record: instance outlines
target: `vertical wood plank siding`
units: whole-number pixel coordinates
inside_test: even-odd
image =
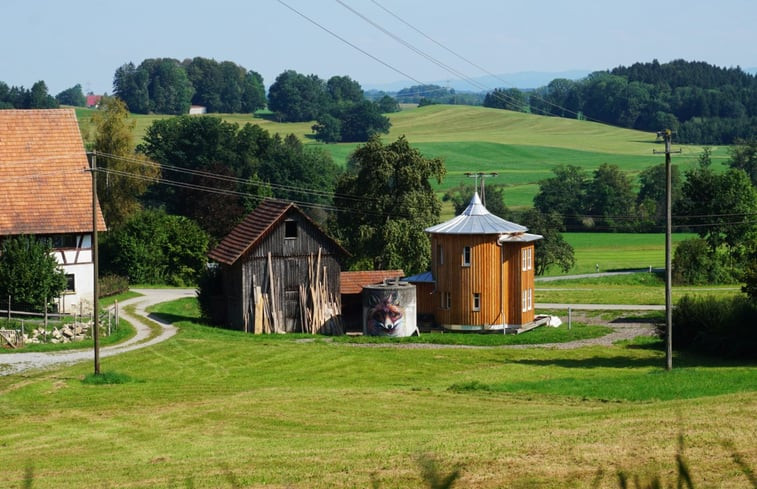
[[[524,313],[522,309],[522,293],[525,287],[533,287],[533,267],[528,271],[522,271],[522,249],[531,247],[533,257],[533,243],[505,243],[500,247],[497,243],[498,235],[476,235],[436,234],[431,236],[432,242],[433,274],[436,280],[436,291],[432,297],[433,312],[437,321],[443,324],[485,326],[506,324],[515,325],[524,324],[533,320],[533,309]],[[463,250],[468,245],[471,249],[471,266],[463,266]],[[480,307],[478,311],[473,311],[473,296],[480,293]],[[444,296],[448,292],[451,304],[449,309],[444,307]],[[440,252],[444,254],[440,261]]]
[[[329,289],[329,294],[339,300],[340,280],[340,265],[337,251],[328,240],[318,239],[323,236],[308,220],[295,212],[287,214],[287,218],[297,222],[297,238],[285,238],[285,222],[277,226],[229,270],[231,277],[226,277],[226,282],[232,289],[226,291],[229,298],[228,317],[232,327],[250,332],[254,323],[255,307],[254,287],[260,287],[264,293],[269,293],[270,285],[268,254],[271,254],[271,267],[273,271],[274,294],[276,307],[282,311],[285,323],[279,326],[288,332],[297,332],[302,330],[299,303],[299,286],[308,282],[308,260],[311,255],[316,260],[320,247],[321,251],[321,273],[326,270],[326,283]]]

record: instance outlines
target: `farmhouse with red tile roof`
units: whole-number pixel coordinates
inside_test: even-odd
[[[68,278],[69,288],[59,300],[59,309],[63,311],[77,310],[80,304],[92,304],[94,290],[92,248],[92,178],[74,109],[52,109],[48,110],[0,110],[0,237],[30,235],[49,237],[53,243],[56,259]],[[98,207],[98,231],[106,231],[106,226]]]

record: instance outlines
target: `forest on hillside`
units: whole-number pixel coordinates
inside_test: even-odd
[[[690,62],[682,60],[661,64],[655,60],[650,63],[640,63],[593,73],[584,79],[576,81],[557,79],[529,95],[529,110],[533,113],[575,118],[584,118],[617,126],[654,132],[669,128],[676,132],[676,140],[681,143],[716,145],[733,144],[738,141],[753,139],[757,131],[757,78],[737,68],[721,68],[702,62]]]
[[[657,60],[595,72],[580,80],[554,79],[546,86],[531,90],[497,88],[485,94],[462,92],[434,85],[420,85],[406,88],[395,93],[365,92],[359,84],[348,76],[335,76],[327,80],[289,70],[279,75],[266,94],[262,78],[258,73],[231,62],[197,57],[182,61],[166,58],[145,59],[138,66],[127,62],[114,73],[114,94],[125,101],[132,113],[184,114],[191,104],[204,105],[209,112],[246,113],[268,107],[280,121],[317,121],[313,127],[317,139],[328,142],[365,141],[370,134],[386,132],[389,122],[381,114],[398,110],[398,103],[478,105],[550,116],[585,119],[621,127],[654,132],[666,129],[674,130],[676,142],[705,145],[729,145],[754,139],[757,132],[757,78],[739,68],[722,68],[704,62],[679,60],[661,64]],[[62,104],[75,105],[84,98],[79,84],[52,97],[43,80],[29,88],[10,86],[0,81],[0,108],[49,108]],[[359,122],[360,130],[349,132]]]

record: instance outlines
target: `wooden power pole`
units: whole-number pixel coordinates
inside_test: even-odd
[[[92,152],[91,157],[92,189],[92,222],[93,228],[91,241],[91,251],[93,266],[93,328],[92,332],[94,347],[94,374],[99,376],[100,372],[99,337],[99,294],[98,233],[98,215],[97,211],[98,207],[97,192],[97,171],[96,152]]]
[[[665,245],[665,296],[666,318],[666,370],[672,370],[672,265],[672,195],[671,146],[672,133],[669,129],[658,132],[658,136],[664,139],[665,146],[666,188],[666,222]],[[664,153],[654,150],[653,154],[659,154]],[[681,153],[679,149],[676,153]]]

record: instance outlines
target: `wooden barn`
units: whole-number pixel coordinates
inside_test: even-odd
[[[431,238],[432,254],[432,272],[436,287],[432,298],[434,319],[447,329],[479,331],[492,330],[516,330],[534,321],[534,242],[543,236],[527,233],[526,227],[502,219],[488,212],[476,192],[470,203],[462,214],[448,221],[426,229]]]
[[[222,240],[208,255],[221,266],[226,316],[225,321],[232,328],[254,333],[299,332],[337,334],[341,333],[340,314],[340,260],[349,254],[295,205],[267,198]]]

